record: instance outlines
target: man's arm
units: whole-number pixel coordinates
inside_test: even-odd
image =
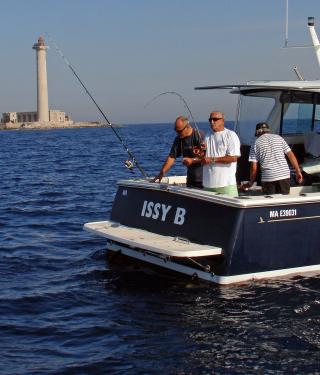
[[[249,184],[251,187],[254,183],[256,179],[257,173],[257,167],[258,163],[253,161],[250,161],[250,180]]]
[[[236,156],[226,155],[227,156],[217,157],[206,157],[202,159],[202,164],[204,165],[216,163],[229,164],[233,162],[236,162],[239,157],[240,156]]]
[[[252,187],[256,179],[257,173],[257,169],[258,163],[254,161],[250,161],[250,180],[249,182],[242,185],[241,184],[241,189],[246,190],[248,190],[248,188]]]
[[[217,157],[215,159],[215,163],[228,164],[232,163],[237,161],[240,156],[240,141],[238,137],[234,131],[230,131],[229,133],[229,137],[227,139],[227,145],[228,143],[226,154],[225,156]]]
[[[153,182],[155,182],[159,181],[160,184],[161,180],[166,172],[168,172],[173,165],[175,161],[175,158],[168,156],[161,169],[158,175],[153,180]]]
[[[205,157],[202,162],[203,165],[214,163],[229,164],[237,161],[240,156],[240,141],[238,137],[234,132],[230,132],[230,135],[227,141],[228,143],[227,149],[226,151],[226,155],[222,156],[214,157]]]
[[[236,162],[239,157],[240,156],[226,155],[221,157],[217,157],[213,158],[216,160],[213,162],[217,163],[228,164],[234,162]]]
[[[192,165],[201,164],[201,160],[203,159],[198,158],[194,158],[186,157],[184,158],[183,159],[183,165],[187,166],[188,167]]]
[[[296,173],[296,180],[298,183],[302,183],[303,179],[303,177],[297,160],[293,152],[292,151],[288,151],[286,154],[293,168],[295,169]]]

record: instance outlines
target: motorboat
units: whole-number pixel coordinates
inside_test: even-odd
[[[241,193],[236,197],[186,187],[186,176],[172,176],[163,178],[160,184],[145,178],[118,181],[118,187],[109,219],[85,224],[85,230],[106,238],[108,252],[200,279],[219,284],[229,284],[261,279],[320,272],[320,174],[319,160],[320,148],[320,80],[309,81],[296,80],[292,81],[252,81],[240,84],[198,87],[197,90],[229,90],[231,95],[238,95],[236,130],[241,142],[241,157],[238,161],[237,181],[248,181],[249,170],[248,153],[254,137],[256,121],[253,114],[259,114],[259,121],[266,121],[274,133],[279,134],[287,141],[298,160],[306,169],[304,186],[292,186],[289,195],[263,195],[259,184]],[[309,19],[308,24],[314,47],[318,55],[320,46],[314,26],[313,19]]]

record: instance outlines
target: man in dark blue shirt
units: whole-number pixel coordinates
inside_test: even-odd
[[[179,116],[175,122],[175,130],[177,134],[172,146],[169,154],[158,175],[154,180],[160,182],[165,173],[168,172],[173,165],[176,158],[182,156],[183,158],[183,163],[187,168],[187,187],[194,188],[202,188],[202,174],[201,155],[197,155],[195,151],[195,147],[200,149],[203,144],[204,134],[197,129],[194,129],[190,124],[187,118],[183,116]]]

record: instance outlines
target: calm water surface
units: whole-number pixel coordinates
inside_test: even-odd
[[[0,132],[1,197],[0,202],[0,374],[16,374],[301,374],[320,374],[320,277],[300,277],[269,282],[252,283],[235,287],[220,287],[204,284],[193,284],[186,278],[165,276],[123,265],[110,265],[106,260],[105,241],[81,230],[84,223],[108,218],[118,179],[132,176],[123,166],[126,155],[109,128],[41,131]],[[174,136],[171,125],[138,125],[125,127],[119,130],[149,175],[156,174],[165,158]],[[174,173],[185,170],[178,161]]]

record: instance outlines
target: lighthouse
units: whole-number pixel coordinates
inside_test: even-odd
[[[36,50],[37,70],[37,120],[40,122],[48,122],[49,120],[48,92],[47,78],[46,57],[46,51],[49,47],[45,45],[44,39],[41,35],[38,39],[38,43],[35,43],[32,48]]]

